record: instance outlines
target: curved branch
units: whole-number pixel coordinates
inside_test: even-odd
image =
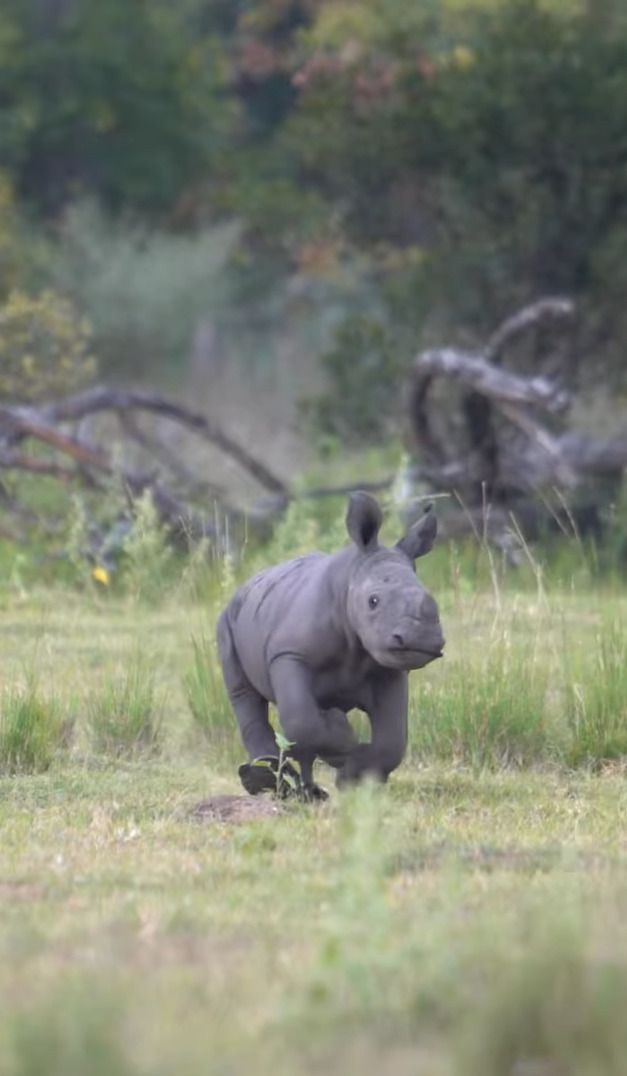
[[[499,369],[488,362],[483,356],[448,348],[424,351],[416,360],[414,366],[414,379],[420,383],[425,376],[443,376],[494,400],[497,404],[526,405],[537,406],[552,413],[558,413],[566,409],[570,402],[570,394],[561,390],[547,378],[540,376],[525,378]]]
[[[490,339],[483,353],[483,357],[487,362],[494,363],[499,362],[503,352],[512,340],[539,324],[562,320],[573,317],[575,312],[575,303],[568,298],[550,297],[540,300],[525,307],[504,321]]]
[[[144,410],[178,422],[218,448],[235,460],[257,480],[259,484],[270,492],[287,496],[287,486],[256,457],[204,415],[155,393],[104,386],[97,386],[81,393],[43,406],[36,412],[38,416],[51,423],[80,420],[88,415],[104,411],[125,412],[135,410]],[[32,409],[16,409],[27,416]]]

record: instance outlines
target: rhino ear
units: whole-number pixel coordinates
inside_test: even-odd
[[[347,531],[352,540],[362,551],[367,552],[375,549],[378,544],[378,534],[382,521],[382,515],[380,507],[377,501],[367,493],[360,491],[350,494],[346,520]]]
[[[397,547],[412,561],[430,552],[433,547],[437,533],[437,519],[432,510],[434,504],[430,503],[425,509],[425,513],[420,520],[413,524],[402,539],[397,543]]]

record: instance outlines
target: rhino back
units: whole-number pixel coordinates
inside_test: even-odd
[[[264,570],[244,584],[235,593],[228,607],[229,621],[239,659],[249,680],[265,697],[271,697],[268,671],[272,660],[282,654],[296,654],[314,669],[324,666],[327,661],[336,658],[344,636],[343,609],[331,584],[337,578],[336,555],[312,553]]]

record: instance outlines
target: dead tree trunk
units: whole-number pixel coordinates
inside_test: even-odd
[[[408,384],[407,408],[414,461],[408,477],[434,490],[450,493],[468,514],[468,530],[480,516],[492,515],[491,531],[497,535],[503,531],[512,512],[518,516],[524,529],[534,531],[548,494],[556,493],[567,517],[572,514],[569,508],[586,479],[603,478],[606,488],[619,487],[627,461],[627,435],[600,440],[567,428],[567,417],[573,401],[573,391],[541,372],[526,376],[505,369],[508,349],[524,335],[548,324],[563,326],[573,318],[576,310],[571,300],[546,298],[522,310],[506,321],[493,335],[482,352],[475,353],[447,348],[425,351],[416,358]],[[446,383],[446,399],[434,402],[436,383]]]

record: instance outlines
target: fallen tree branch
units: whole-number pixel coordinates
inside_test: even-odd
[[[570,462],[565,459],[558,438],[544,428],[532,413],[538,411],[558,416],[565,414],[571,403],[571,394],[543,374],[526,377],[504,369],[500,366],[505,348],[529,329],[573,317],[574,305],[570,300],[547,298],[530,305],[506,320],[492,336],[484,350],[476,353],[450,348],[430,349],[420,354],[415,361],[409,384],[409,412],[414,441],[421,454],[423,464],[445,484],[444,488],[461,493],[467,504],[479,504],[483,498],[506,500],[512,489],[524,490],[552,481],[570,488],[576,484],[576,475]],[[445,441],[434,432],[429,393],[438,377],[461,387],[460,425],[455,414],[448,416],[449,432]],[[523,435],[523,447],[516,447],[502,432],[503,419]],[[459,443],[460,428],[465,436],[465,443]]]
[[[536,406],[551,413],[564,412],[571,402],[570,394],[560,389],[546,377],[525,378],[496,368],[482,356],[453,349],[437,349],[423,352],[414,364],[413,378],[422,394],[420,402],[423,406],[426,398],[422,384],[424,380],[438,377],[444,377],[501,404]]]
[[[127,412],[122,412],[117,414],[120,426],[125,435],[149,453],[151,457],[160,462],[176,477],[180,479],[191,492],[196,495],[201,494],[207,495],[222,502],[227,499],[227,492],[225,488],[217,484],[206,481],[199,481],[196,475],[182,462],[180,458],[156,437],[152,436],[139,426],[132,414]]]
[[[191,430],[204,440],[214,445],[237,462],[264,488],[270,492],[287,496],[287,486],[266,465],[204,415],[155,393],[104,386],[98,386],[62,400],[43,405],[36,413],[44,421],[54,424],[71,421],[77,421],[89,415],[105,411],[120,412],[145,411],[170,419]]]
[[[506,319],[489,340],[483,352],[483,357],[489,364],[498,364],[506,347],[516,338],[541,324],[545,325],[552,322],[558,322],[573,318],[576,310],[574,302],[567,298],[555,298],[547,297],[527,306],[510,317]]]

